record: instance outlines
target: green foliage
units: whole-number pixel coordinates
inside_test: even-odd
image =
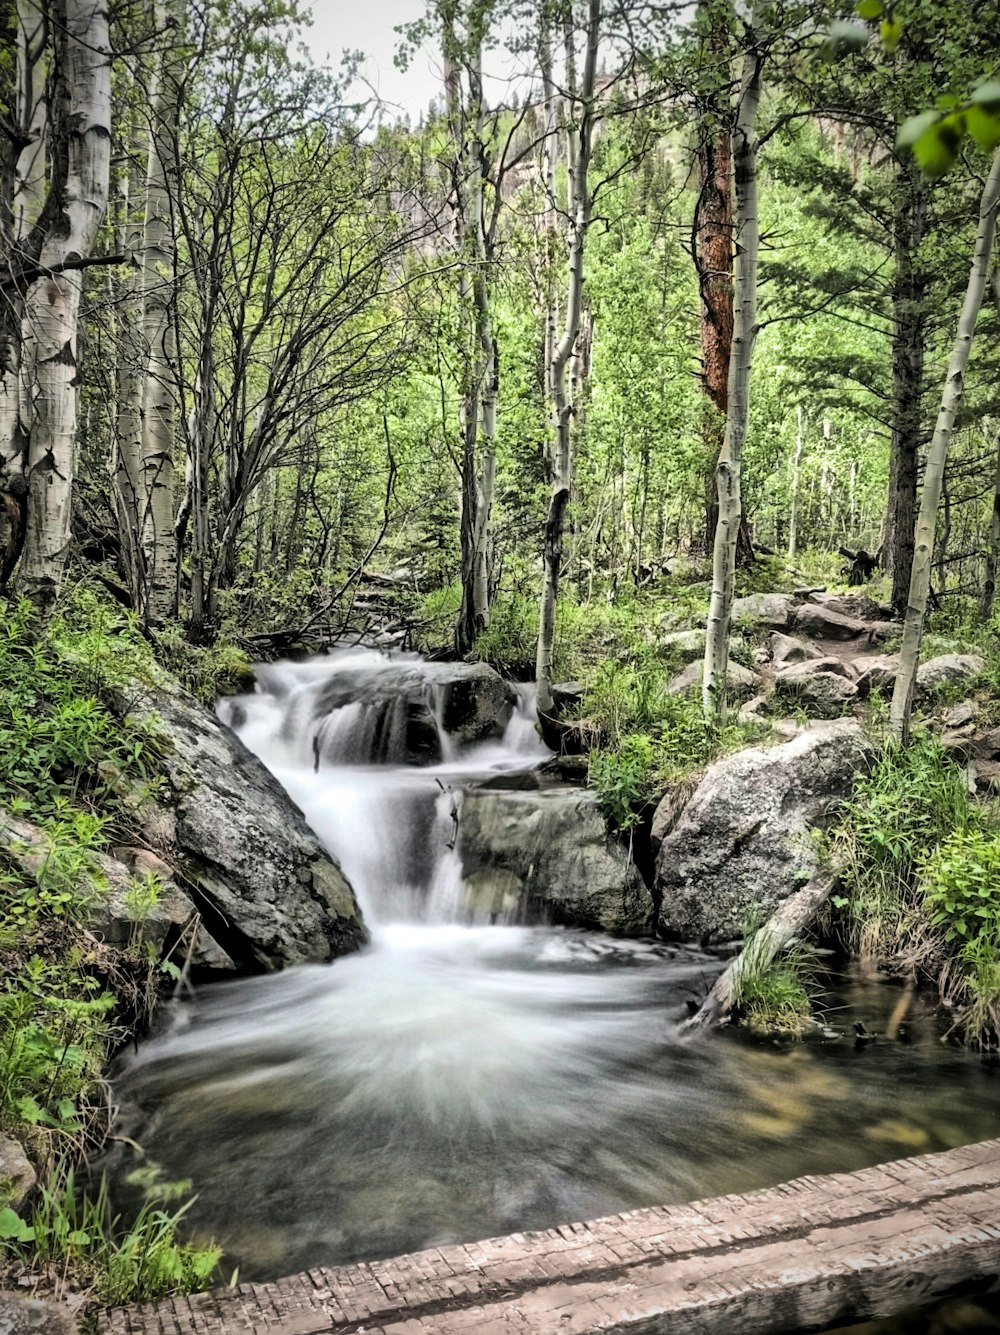
[[[95,1199],[77,1192],[72,1170],[49,1171],[60,1154],[81,1155],[104,1142],[110,1109],[103,1085],[104,1064],[125,1035],[124,1017],[142,1021],[155,995],[156,964],[146,951],[112,952],[78,924],[102,884],[94,854],[131,827],[135,807],[155,781],[157,739],[111,710],[127,687],[156,670],[150,648],[130,619],[82,586],[71,591],[40,629],[27,602],[9,603],[0,622],[0,810],[12,813],[0,839],[6,854],[0,874],[0,1129],[15,1134],[42,1165],[43,1188],[32,1219],[20,1219],[8,1206],[0,1210],[0,1242],[29,1268],[66,1276],[104,1301],[117,1302],[204,1287],[219,1253],[176,1242],[178,1219],[149,1203],[130,1229],[111,1217],[103,1185]],[[138,917],[150,911],[161,889],[155,877],[132,880],[126,898]]]
[[[1000,83],[989,82],[979,86],[966,101],[950,95],[939,96],[937,109],[912,117],[903,124],[897,137],[897,147],[911,152],[925,175],[934,178],[945,175],[955,163],[965,138],[971,138],[980,149],[991,153],[1000,143]]]
[[[193,646],[186,639],[179,623],[171,623],[163,628],[156,637],[156,650],[158,659],[181,683],[189,692],[204,703],[211,703],[221,695],[231,695],[253,689],[253,677],[250,662],[244,650],[225,639],[220,639],[208,646]]]
[[[123,791],[148,780],[151,770],[147,736],[139,727],[118,722],[101,699],[103,690],[121,677],[138,638],[128,621],[112,627],[107,610],[95,601],[79,599],[65,603],[44,635],[36,635],[33,609],[26,599],[8,606],[0,620],[0,749],[0,803],[14,809],[31,810],[34,816],[63,816],[69,808],[116,809]],[[83,630],[80,619],[90,615],[92,623]]]
[[[1000,839],[997,829],[971,827],[956,830],[935,848],[921,867],[920,888],[932,922],[950,948],[950,959],[944,973],[952,1003],[962,1007],[959,1022],[969,1040],[981,1046],[995,1048],[1000,1040]]]
[[[802,1033],[809,1023],[812,1009],[808,984],[806,952],[790,951],[767,963],[761,958],[755,959],[752,940],[745,950],[743,971],[740,977],[735,1004],[738,1015],[750,1028],[768,1033],[793,1035]]]
[[[638,823],[642,809],[655,796],[658,767],[658,751],[652,738],[644,734],[634,734],[624,738],[614,750],[590,752],[588,780],[597,793],[603,808],[619,830],[627,831]]]
[[[499,598],[491,610],[489,627],[477,638],[472,655],[476,660],[488,663],[505,675],[520,679],[528,679],[533,675],[538,619],[537,601],[523,594],[515,592]]]
[[[921,869],[920,887],[931,912],[931,924],[942,929],[946,942],[967,941],[982,937],[989,938],[995,949],[1000,950],[1000,837],[997,833],[972,827],[956,829],[939,843],[925,860]]]
[[[213,1243],[203,1246],[178,1240],[178,1230],[189,1205],[169,1213],[153,1196],[146,1200],[131,1224],[111,1211],[106,1182],[102,1179],[95,1196],[78,1186],[72,1166],[62,1164],[48,1187],[44,1187],[28,1221],[19,1218],[10,1208],[0,1212],[0,1239],[6,1238],[6,1247],[26,1266],[39,1270],[51,1267],[73,1275],[76,1283],[89,1288],[95,1301],[104,1306],[119,1305],[205,1289],[215,1275],[222,1252]]]
[[[0,994],[0,1019],[5,1027],[0,1043],[0,1124],[5,1130],[58,1132],[73,1139],[86,1130],[86,1116],[80,1101],[96,1089],[106,1054],[109,1015],[115,998],[100,990],[96,979],[77,975],[33,955],[17,980],[7,980]]]
[[[728,722],[722,729],[707,721],[696,693],[668,694],[663,663],[649,649],[624,662],[605,659],[592,673],[582,705],[582,727],[592,744],[588,779],[598,793],[608,814],[622,830],[634,826],[644,806],[671,785],[720,755],[756,740],[768,731],[766,725]]]

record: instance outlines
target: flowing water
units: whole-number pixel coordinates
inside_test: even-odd
[[[724,1035],[684,1041],[675,1032],[685,998],[703,995],[720,963],[700,951],[511,920],[479,920],[466,900],[456,839],[463,786],[490,776],[531,769],[544,758],[525,691],[502,740],[459,750],[426,723],[440,720],[432,677],[426,677],[425,714],[415,724],[413,683],[422,665],[359,651],[302,664],[260,668],[257,694],[223,706],[223,713],[289,791],[354,885],[372,933],[370,949],[332,964],[206,987],[171,1011],[159,1032],[123,1063],[116,1084],[125,1130],[171,1178],[191,1178],[199,1196],[191,1217],[220,1240],[247,1280],[591,1217],[635,1207],[762,1187],[797,1175],[850,1169],[916,1151],[941,1149],[1000,1133],[997,1079],[973,1058],[943,1045],[933,1016],[916,1011],[908,1044],[880,1040],[856,1050],[849,1022],[884,1029],[898,994],[892,988],[847,980],[827,997],[836,1039],[787,1047],[746,1043]]]

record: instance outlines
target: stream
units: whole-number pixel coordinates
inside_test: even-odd
[[[1000,1133],[996,1077],[974,1057],[941,1043],[941,1022],[917,1005],[906,1043],[881,1040],[856,1049],[850,1023],[883,1030],[899,992],[858,978],[832,980],[822,1005],[834,1033],[828,1041],[776,1046],[725,1033],[691,1041],[675,1033],[687,997],[701,997],[722,965],[701,950],[529,922],[469,906],[456,839],[464,787],[532,770],[547,756],[534,730],[530,692],[524,688],[503,739],[456,750],[443,731],[433,764],[400,764],[401,712],[371,700],[399,665],[374,651],[356,650],[304,663],[260,667],[256,694],[221,703],[220,712],[284,785],[355,888],[373,938],[369,949],[329,965],[212,985],[167,1009],[157,1032],[121,1061],[114,1080],[123,1129],[171,1179],[190,1179],[198,1196],[189,1218],[220,1241],[243,1279],[266,1279],[322,1264],[334,1264],[774,1184],[797,1175],[849,1170],[910,1153],[948,1148]],[[119,1162],[117,1191],[126,1196],[128,1164]],[[360,685],[346,704],[342,687]]]

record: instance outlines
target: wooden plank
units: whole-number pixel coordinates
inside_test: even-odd
[[[354,1266],[320,1268],[268,1284],[109,1311],[100,1320],[102,1335],[214,1335],[218,1332],[250,1332],[254,1335],[459,1335],[473,1331],[518,1335],[654,1335],[739,1335],[743,1332],[818,1331],[833,1325],[886,1316],[970,1287],[981,1292],[1000,1286],[1000,1139],[937,1154],[895,1161],[854,1173],[796,1179],[772,1189],[672,1207],[658,1207],[527,1234],[517,1234]]]

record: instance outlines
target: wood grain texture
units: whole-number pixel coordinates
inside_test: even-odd
[[[589,1222],[436,1249],[382,1261],[315,1270],[269,1283],[104,1312],[99,1324],[102,1335],[219,1335],[233,1331],[279,1335],[457,1335],[472,1331],[530,1335],[584,1335],[588,1332],[697,1335],[816,1330],[895,1312],[965,1290],[984,1292],[1000,1286],[1000,1139],[938,1154],[899,1160],[850,1174],[801,1178],[772,1189],[670,1207],[641,1209]]]

